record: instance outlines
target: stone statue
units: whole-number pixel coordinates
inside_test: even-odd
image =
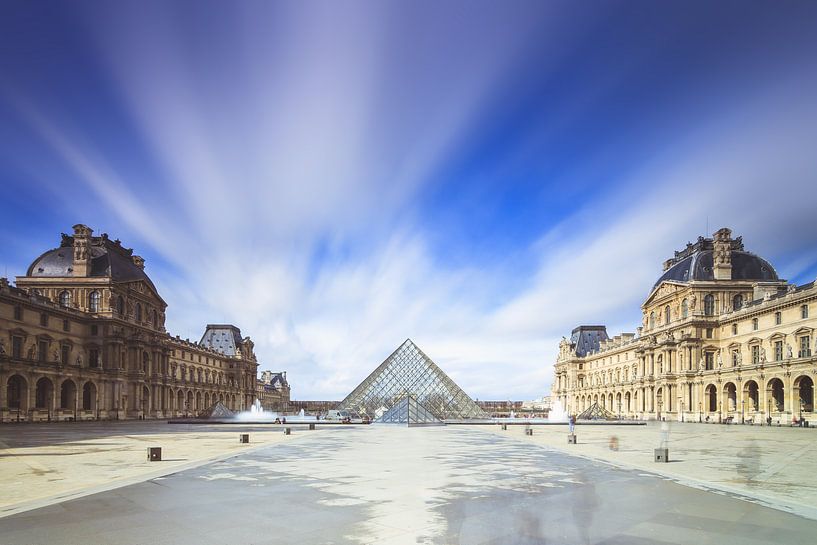
[[[82,355],[80,354],[78,354],[76,360],[76,365],[79,367],[81,367],[83,363]]]
[[[702,356],[699,360],[698,369],[700,370],[704,369],[704,359]]]
[[[59,351],[55,349],[53,352],[53,361],[58,362],[60,361],[60,355]]]
[[[717,364],[718,368],[721,368],[723,366],[723,362],[722,358],[721,353],[722,352],[718,351],[717,356]]]
[[[788,359],[792,359],[793,357],[793,350],[791,345],[789,344],[787,344],[787,357]]]
[[[31,345],[30,345],[27,351],[27,359],[32,360],[34,360],[35,350],[35,345],[33,344]]]
[[[760,361],[761,363],[765,363],[767,361],[766,356],[766,351],[764,347],[761,347],[760,350]]]
[[[690,309],[694,310],[696,307],[697,297],[694,295],[693,295],[690,300]]]
[[[3,339],[0,339],[0,355],[5,355],[6,353],[4,341]]]

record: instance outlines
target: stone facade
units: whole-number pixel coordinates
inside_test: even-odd
[[[814,412],[814,381],[817,374],[817,334],[817,281],[797,286],[778,279],[775,270],[764,260],[744,250],[741,238],[732,239],[729,229],[720,229],[711,240],[701,237],[664,264],[665,271],[642,306],[643,322],[637,334],[625,333],[609,339],[603,326],[577,326],[570,339],[562,338],[556,363],[552,395],[573,415],[596,403],[623,418],[654,419],[674,419],[686,421],[750,421],[758,424],[771,417],[773,422],[788,423],[794,419],[807,418]]]
[[[144,260],[106,235],[94,237],[91,228],[76,224],[73,236],[63,235],[60,247],[38,256],[25,275],[16,278],[16,287],[0,278],[0,421],[40,421],[162,418],[194,415],[218,401],[235,410],[246,410],[255,400],[257,361],[250,338],[237,340],[237,351],[231,354],[202,342],[197,343],[170,336],[164,328],[166,304],[144,271]]]
[[[261,373],[261,378],[257,380],[256,391],[256,397],[260,402],[263,409],[268,411],[283,412],[289,410],[290,396],[290,387],[286,378],[286,372],[273,372],[268,370]]]

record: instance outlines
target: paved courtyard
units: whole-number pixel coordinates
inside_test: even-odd
[[[576,544],[716,543],[720,544],[813,543],[817,522],[726,493],[716,493],[682,485],[652,473],[600,463],[590,459],[568,455],[540,444],[545,435],[527,437],[512,429],[503,435],[492,428],[455,426],[427,428],[369,426],[293,432],[293,440],[262,446],[250,451],[103,492],[0,518],[0,542],[8,544],[71,543],[164,544],[273,544],[368,543],[387,544]]]

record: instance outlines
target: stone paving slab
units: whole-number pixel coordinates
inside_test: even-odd
[[[295,440],[307,433],[322,433],[318,431],[306,431],[307,425],[291,425],[293,435],[284,436],[280,425],[203,426],[171,425],[155,422],[123,422],[24,424],[0,425],[0,508],[0,517],[51,503],[114,488],[198,465],[227,456],[233,456],[260,446]],[[162,462],[147,462],[146,448],[150,446],[162,446]],[[250,445],[239,444],[239,433],[250,433]]]
[[[660,422],[650,422],[646,427],[576,426],[578,445],[568,445],[568,427],[535,427],[533,436],[524,436],[524,428],[509,426],[505,432],[498,426],[480,427],[485,431],[552,448],[563,452],[664,475],[684,484],[719,490],[748,497],[780,509],[817,519],[817,429],[802,428],[669,422],[669,463],[654,463],[654,451],[663,439]],[[610,438],[617,437],[618,450],[610,450]]]
[[[681,485],[651,473],[619,467],[561,453],[522,436],[504,435],[483,428],[454,427],[410,428],[395,426],[369,426],[306,434],[296,441],[276,444],[158,478],[0,519],[0,543],[41,544],[145,543],[212,544],[406,544],[607,544],[811,544],[817,529],[815,521],[733,497]]]

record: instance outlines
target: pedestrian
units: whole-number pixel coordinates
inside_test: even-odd
[[[575,415],[571,414],[569,417],[569,432],[572,436],[574,434],[575,424]]]

